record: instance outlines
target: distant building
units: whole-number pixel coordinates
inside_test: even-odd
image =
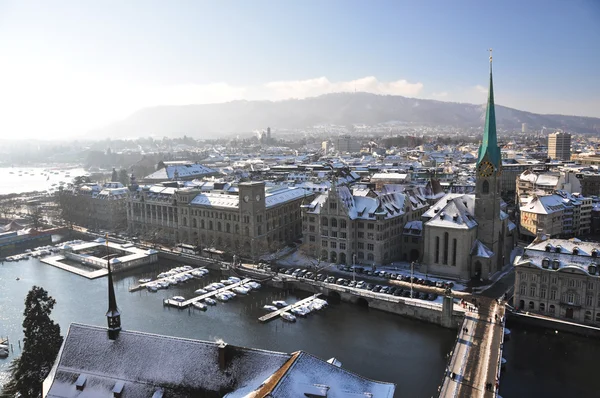
[[[361,143],[357,140],[348,135],[339,136],[336,141],[336,148],[338,152],[343,153],[355,153],[360,152],[361,148],[362,148]]]
[[[126,204],[128,193],[128,189],[119,182],[110,182],[102,185],[95,183],[67,187],[58,191],[58,199],[63,219],[68,222],[76,225],[94,229],[103,229],[114,231],[126,228],[127,224],[126,217]]]
[[[527,125],[526,123],[522,123],[522,133],[526,133],[528,132]]]
[[[382,189],[384,185],[393,184],[404,184],[410,182],[410,175],[405,173],[375,173],[370,179],[371,183],[375,183],[375,189],[380,190]]]
[[[596,196],[600,196],[600,173],[596,172],[597,173],[586,172],[584,173],[578,173],[576,178],[579,178],[581,186],[581,192],[583,196],[589,197]]]
[[[551,194],[558,190],[563,190],[570,193],[582,193],[581,181],[578,177],[578,173],[569,170],[553,171],[539,171],[528,169],[519,175],[516,181],[516,189],[517,197],[522,200],[535,194]]]
[[[525,248],[523,255],[516,257],[514,261],[515,270],[514,301],[515,307],[521,310],[592,325],[600,327],[600,247],[599,243],[583,242],[579,240],[547,239],[540,234],[539,238]]]
[[[560,132],[556,132],[558,133],[549,134],[548,139],[548,157],[552,159],[561,160],[570,160],[571,156],[571,134]]]

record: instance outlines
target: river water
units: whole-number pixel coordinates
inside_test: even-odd
[[[306,297],[305,293],[292,293],[266,287],[245,297],[236,297],[233,301],[211,307],[205,313],[192,309],[180,310],[162,306],[162,299],[176,295],[192,297],[195,290],[212,281],[222,279],[218,271],[212,271],[207,278],[189,281],[184,285],[153,293],[142,291],[130,293],[127,288],[143,277],[152,277],[176,264],[163,262],[144,269],[116,275],[115,284],[118,303],[121,310],[123,328],[147,332],[212,341],[221,339],[230,344],[287,352],[305,350],[323,359],[338,358],[345,368],[369,378],[397,383],[397,397],[430,397],[436,391],[445,367],[447,354],[452,348],[455,336],[454,331],[375,310],[345,303],[333,304],[325,310],[291,324],[278,319],[265,324],[259,323],[257,318],[266,313],[261,307],[272,300],[284,299],[290,302]],[[104,326],[107,306],[106,278],[89,280],[40,262],[37,258],[18,262],[6,262],[0,266],[0,336],[9,336],[17,354],[18,340],[22,339],[23,300],[33,284],[44,287],[57,302],[51,317],[61,324],[61,332],[65,336],[69,323],[77,322]],[[0,361],[0,371],[6,372],[11,357]]]
[[[54,167],[45,168],[41,167],[0,167],[0,195],[12,193],[19,193],[35,191],[45,191],[57,189],[61,182],[67,184],[71,182],[74,177],[87,174],[83,168],[74,168],[66,166],[62,168]]]

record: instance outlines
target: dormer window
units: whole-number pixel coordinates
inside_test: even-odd
[[[588,271],[591,275],[595,275],[597,271],[597,266],[596,264],[592,264],[588,267]]]
[[[559,244],[555,249],[556,254],[557,253],[561,253],[562,252],[562,248]]]
[[[542,267],[544,268],[548,268],[550,263],[550,259],[546,258],[545,257],[542,261]]]
[[[593,258],[597,258],[598,256],[598,251],[597,249],[593,249],[591,253],[591,255]]]
[[[555,271],[556,270],[560,267],[560,261],[556,259],[555,260],[554,259],[552,263],[552,267]]]
[[[87,375],[83,374],[80,374],[77,379],[75,383],[76,389],[78,391],[83,391],[87,380]]]
[[[579,249],[580,248],[577,247],[573,248],[572,253],[574,255],[578,255],[579,253]]]
[[[545,251],[548,252],[550,252],[552,248],[553,247],[549,244],[548,243],[545,247]]]

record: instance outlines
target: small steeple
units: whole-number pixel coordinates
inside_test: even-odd
[[[500,149],[497,142],[495,111],[493,88],[492,67],[492,49],[489,49],[490,54],[489,58],[490,68],[489,89],[485,123],[482,143],[480,144],[478,158],[478,164],[482,161],[487,153],[489,161],[498,169],[500,167],[501,159]]]
[[[106,240],[107,256],[108,278],[108,310],[106,314],[108,325],[108,335],[110,340],[116,340],[121,329],[120,314],[117,304],[114,289],[111,268],[110,263],[110,259],[108,241],[108,233],[105,238]]]

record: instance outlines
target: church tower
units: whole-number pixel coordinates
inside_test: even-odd
[[[121,329],[120,313],[118,309],[114,289],[111,268],[109,251],[108,244],[108,236],[106,236],[107,257],[108,277],[108,310],[106,314],[108,325],[108,335],[110,340],[116,340],[117,337]]]
[[[503,264],[503,234],[500,205],[501,201],[500,194],[500,178],[502,171],[502,165],[501,152],[497,142],[492,73],[492,58],[490,49],[490,67],[489,90],[484,130],[482,142],[479,148],[476,170],[475,217],[478,224],[477,231],[477,238],[493,255],[477,259],[476,253],[471,253],[476,256],[473,260],[474,267],[472,274],[485,277],[502,268]]]

